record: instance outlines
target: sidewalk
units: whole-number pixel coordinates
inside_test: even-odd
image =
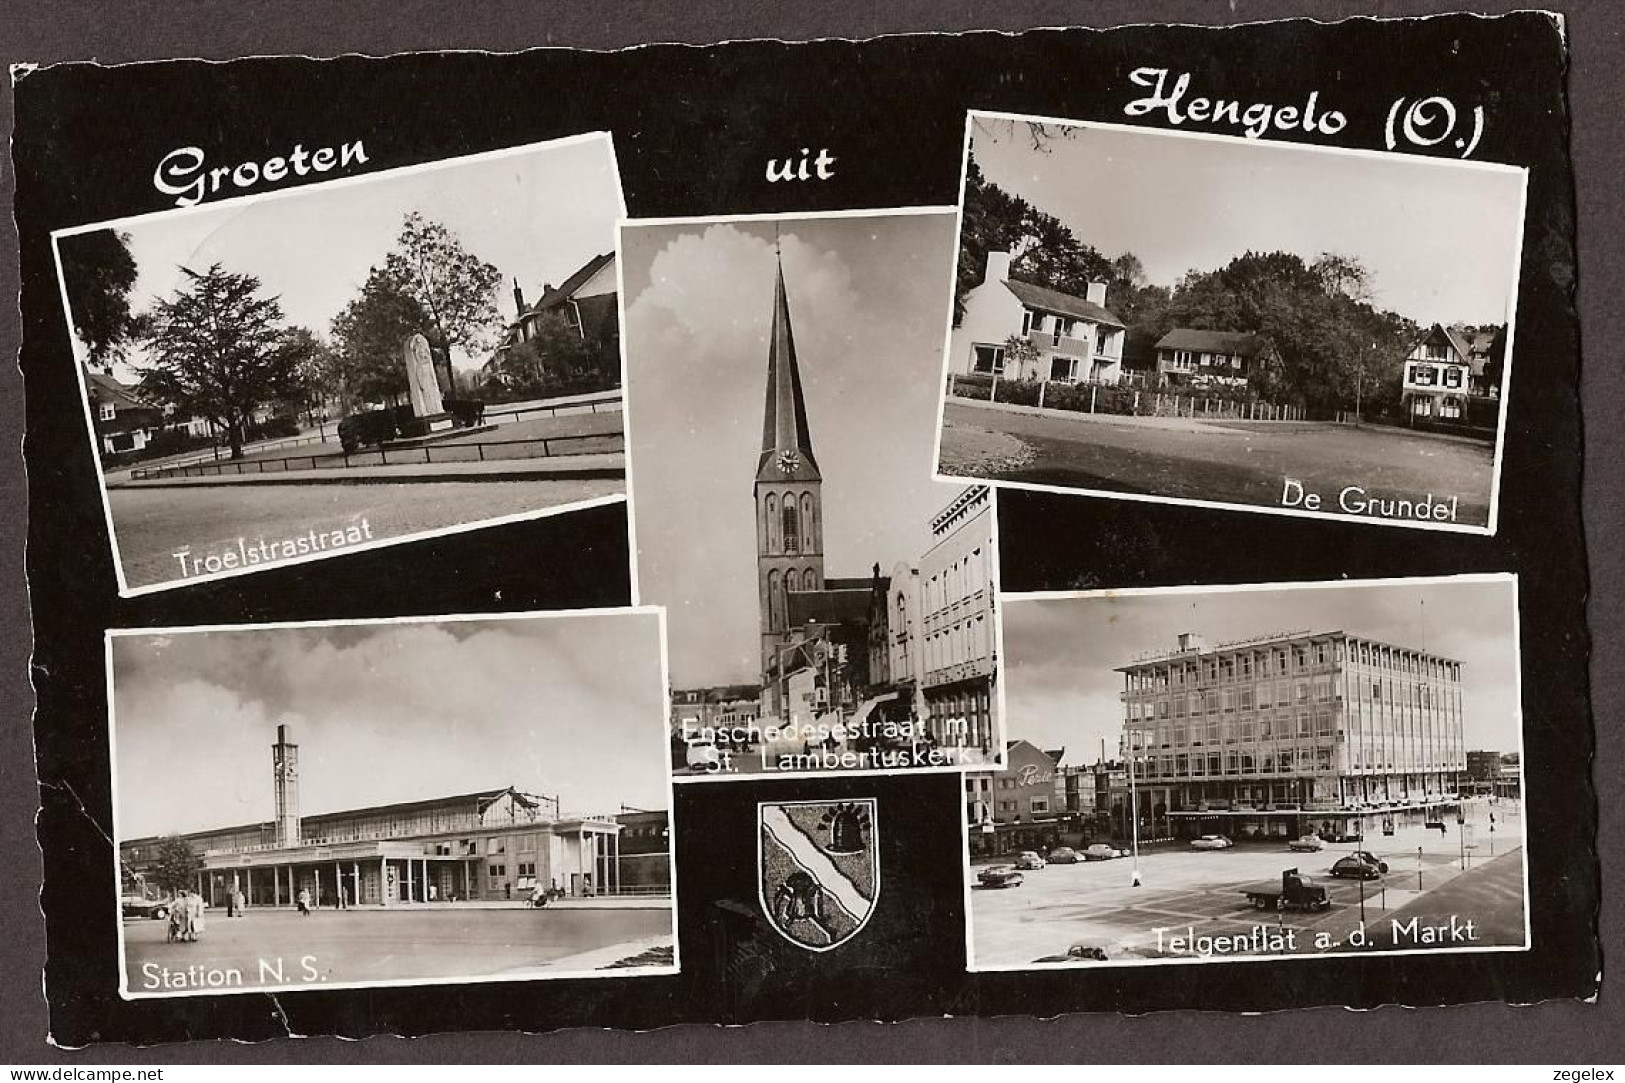
[[[421,463],[331,469],[314,469],[249,474],[162,478],[107,485],[111,489],[193,488],[216,486],[365,484],[469,481],[566,480],[620,478],[626,473],[624,452],[536,458],[466,462]]]

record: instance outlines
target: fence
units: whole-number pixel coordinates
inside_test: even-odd
[[[517,440],[496,440],[422,445],[409,448],[380,448],[352,453],[333,453],[265,459],[207,462],[132,471],[131,481],[171,478],[272,474],[311,470],[338,470],[362,466],[372,466],[491,461],[624,451],[624,436],[621,432],[541,437]],[[555,445],[576,445],[595,440],[599,445],[558,452],[553,451]],[[520,447],[540,448],[540,453],[517,451]]]
[[[1273,421],[1306,421],[1309,415],[1301,405],[1268,403],[1236,393],[1210,392],[1186,394],[1110,384],[1058,382],[988,379],[949,375],[948,393],[954,397],[1079,412],[1134,416]]]
[[[560,416],[560,412],[570,414],[586,412],[595,414],[602,412],[616,412],[622,409],[622,396],[618,391],[596,398],[549,405],[537,405],[510,409],[501,407],[487,409],[483,415],[486,419],[507,417],[517,421],[528,415]]]

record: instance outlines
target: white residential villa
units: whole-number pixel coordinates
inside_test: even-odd
[[[1125,325],[1105,307],[1106,283],[1091,282],[1084,298],[1010,278],[1011,252],[990,251],[983,282],[966,293],[963,318],[951,335],[950,371],[959,374],[993,374],[1005,378],[1117,384],[1121,378]],[[1023,338],[1036,349],[1036,357],[1017,358],[1006,347],[1012,337]]]

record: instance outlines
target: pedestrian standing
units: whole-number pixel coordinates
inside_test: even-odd
[[[305,888],[301,888],[297,895],[297,908],[301,916],[309,916],[310,912],[310,904],[311,898],[309,890]]]

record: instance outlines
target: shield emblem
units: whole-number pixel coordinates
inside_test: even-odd
[[[875,831],[878,805],[873,797],[852,800],[763,803],[758,804],[758,883],[760,903],[774,929],[793,944],[811,951],[827,951],[852,939],[868,922],[878,897],[880,873]]]

